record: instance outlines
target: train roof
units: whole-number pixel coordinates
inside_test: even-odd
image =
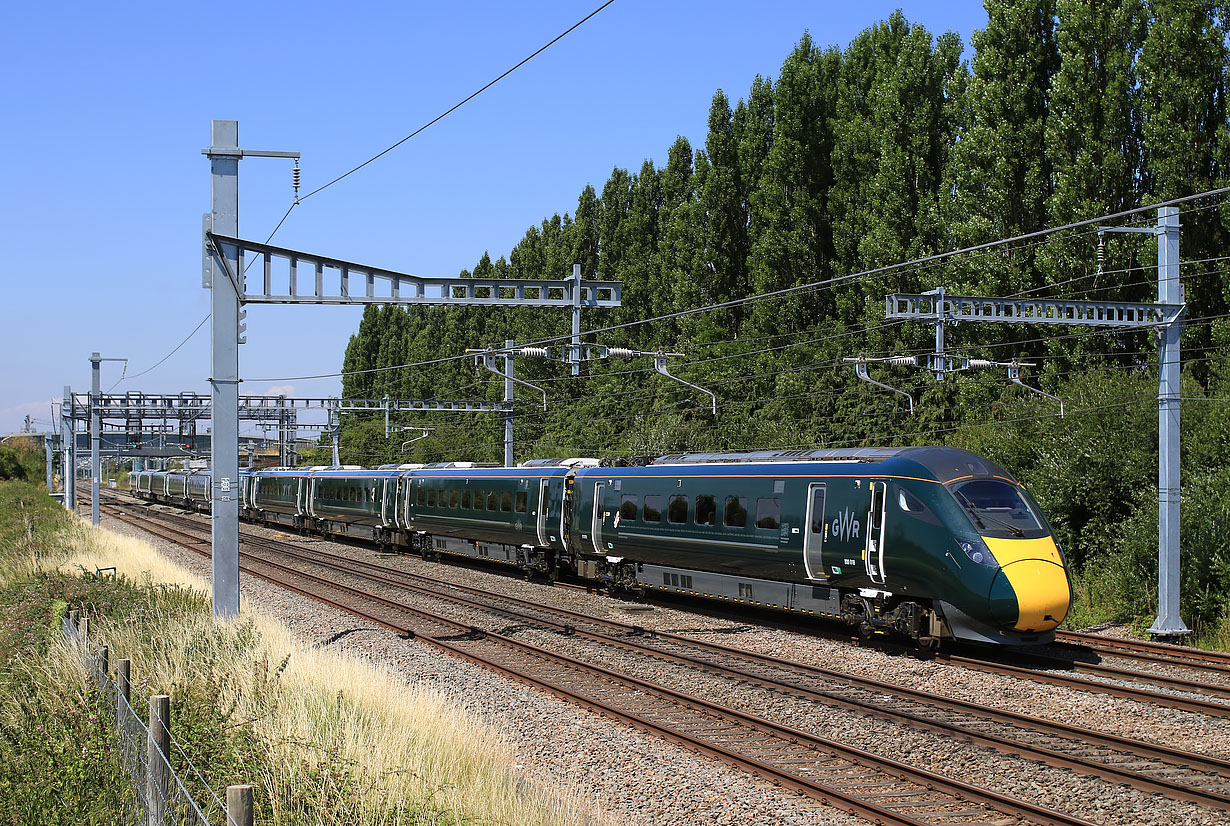
[[[1015,483],[1016,479],[997,463],[962,449],[947,447],[910,446],[908,447],[766,451],[722,453],[670,454],[654,460],[649,467],[661,468],[685,466],[762,464],[769,465],[792,463],[888,463],[897,460],[911,461],[927,470],[940,482],[945,484],[966,477],[999,477]]]

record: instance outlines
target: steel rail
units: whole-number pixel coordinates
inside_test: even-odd
[[[801,745],[809,750],[836,753],[842,759],[933,791],[937,790],[957,798],[952,805],[986,805],[1036,823],[1058,826],[1088,826],[1088,821],[929,772],[760,718],[711,703],[705,700],[609,670],[456,621],[247,553],[248,560],[378,604],[427,620],[524,653],[667,699],[683,708],[691,708],[778,738],[783,744]],[[639,714],[628,712],[463,648],[455,642],[431,637],[356,607],[246,567],[248,573],[421,640],[561,696],[699,750],[826,803],[857,814],[911,826],[936,822],[931,820],[920,820],[801,776],[786,769],[694,737]],[[171,527],[171,531],[190,537],[194,544],[184,546],[204,556],[209,556],[195,537]],[[940,801],[901,801],[911,806],[937,807],[944,804]],[[935,812],[942,818],[973,816],[968,812]],[[922,790],[908,796],[925,794]]]
[[[448,593],[413,585],[408,580],[440,585],[436,580],[385,566],[261,537],[249,537],[263,547],[319,565],[384,584],[519,620],[534,622],[568,635],[580,636],[641,654],[695,667],[777,691],[785,691],[908,726],[938,732],[1004,753],[1021,756],[1176,799],[1230,811],[1230,795],[1168,778],[1160,779],[1107,762],[1068,755],[1061,751],[1021,740],[976,730],[954,722],[931,719],[917,712],[888,709],[881,704],[849,699],[832,690],[823,690],[683,654],[674,653],[606,633],[585,631],[584,624],[636,634],[645,629],[504,595],[493,598],[489,592],[459,584],[448,584]],[[945,698],[886,683],[661,632],[651,632],[649,638],[750,661],[807,676],[841,682],[860,690],[896,696],[929,709],[962,714],[1064,739],[1066,745],[1094,745],[1158,762],[1158,769],[1196,771],[1216,774],[1230,781],[1230,761],[1137,741],[1088,729]],[[508,608],[508,603],[536,612],[564,616],[568,621],[553,620]],[[463,599],[457,593],[473,595]]]
[[[1176,665],[1219,673],[1230,674],[1230,653],[1191,648],[1155,642],[1108,637],[1087,633],[1067,631],[1056,631],[1057,640],[1112,655],[1168,665]]]
[[[1038,682],[1111,695],[1122,698],[1165,705],[1212,716],[1230,717],[1230,705],[1060,675],[1046,673],[993,660],[947,652],[934,655],[938,660],[984,672],[1005,674]],[[1134,681],[1173,689],[1180,692],[1199,693],[1230,699],[1230,686],[1213,685],[1142,672],[1033,655],[1036,664],[1041,667],[1089,673],[1130,682]],[[835,638],[849,640],[843,635]]]

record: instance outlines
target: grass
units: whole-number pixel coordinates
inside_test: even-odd
[[[286,824],[590,824],[604,821],[578,791],[535,788],[516,775],[514,748],[497,732],[430,691],[412,685],[380,663],[306,645],[275,619],[244,603],[241,622],[217,623],[211,617],[205,582],[159,555],[147,544],[49,511],[35,519],[49,530],[15,546],[0,546],[0,598],[6,599],[0,650],[26,652],[6,673],[10,683],[60,687],[53,702],[33,713],[10,701],[0,706],[0,719],[21,747],[0,745],[0,763],[11,757],[58,767],[64,761],[28,723],[69,720],[78,740],[97,744],[73,764],[76,772],[94,772],[87,783],[102,790],[92,804],[67,795],[60,822],[123,822],[123,784],[102,782],[115,774],[114,747],[83,668],[52,630],[68,602],[90,613],[92,641],[110,646],[112,660],[127,656],[132,662],[134,707],[143,712],[138,698],[164,692],[172,696],[172,730],[215,789],[237,781],[255,784],[259,822]],[[42,791],[43,775],[30,774],[23,789],[20,776],[0,768],[0,797],[55,807],[55,796]],[[0,542],[11,532],[20,539],[26,523],[0,483]],[[205,786],[181,765],[201,804],[210,802]],[[0,822],[31,822],[0,806]],[[115,813],[115,820],[84,818],[90,811]],[[116,577],[94,575],[95,569],[115,566]],[[57,729],[58,742],[67,742],[69,730]]]

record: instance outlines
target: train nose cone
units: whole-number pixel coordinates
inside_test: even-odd
[[[1007,564],[997,573],[990,592],[990,610],[1000,621],[1018,631],[1037,632],[1052,630],[1064,620],[1070,607],[1071,596],[1065,571],[1061,566],[1047,560],[1025,559]]]

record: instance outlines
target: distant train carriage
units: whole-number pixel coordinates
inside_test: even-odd
[[[210,471],[194,471],[187,476],[186,491],[190,507],[199,510],[208,510],[210,503],[210,497],[211,475]]]
[[[272,469],[268,470],[253,471],[250,486],[252,506],[261,520],[267,522],[273,521],[302,528],[307,514],[306,500],[309,471],[297,469]]]

